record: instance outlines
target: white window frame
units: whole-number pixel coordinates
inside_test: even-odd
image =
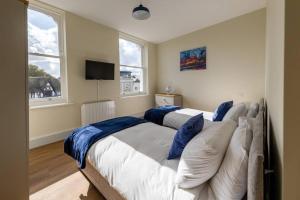
[[[122,94],[121,91],[121,87],[120,89],[120,93],[121,97],[131,97],[144,95],[148,95],[148,46],[146,42],[142,40],[136,38],[132,36],[128,35],[124,33],[119,33],[119,39],[128,40],[126,41],[132,42],[141,46],[142,53],[141,54],[142,58],[141,59],[141,67],[122,65],[121,64],[120,59],[120,54],[119,57],[119,70],[120,68],[120,71],[122,66],[125,67],[133,68],[142,69],[143,75],[143,92],[139,92],[130,94]],[[120,82],[121,84],[121,80],[120,78]]]
[[[31,0],[28,9],[36,10],[37,11],[53,17],[57,23],[58,25],[58,31],[59,55],[57,56],[50,55],[46,54],[34,53],[30,53],[28,50],[28,55],[48,57],[51,58],[59,58],[60,60],[60,75],[61,81],[60,79],[61,89],[61,96],[59,97],[51,97],[36,99],[30,99],[29,103],[30,107],[41,106],[46,106],[56,104],[61,104],[68,103],[68,97],[67,74],[67,67],[66,46],[65,39],[66,35],[65,26],[65,13],[64,11],[46,4],[37,1]]]

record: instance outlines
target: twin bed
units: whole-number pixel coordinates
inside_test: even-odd
[[[169,151],[178,128],[188,120],[192,116],[203,113],[205,120],[203,129],[215,125],[212,121],[213,113],[190,109],[180,109],[166,114],[163,119],[163,126],[150,122],[144,122],[116,132],[113,134],[102,138],[95,142],[89,149],[85,157],[85,167],[80,170],[103,195],[108,200],[209,200],[217,199],[211,188],[209,180],[193,188],[185,188],[179,187],[176,183],[176,177],[180,159],[167,159]],[[263,101],[259,104],[258,113],[251,117],[253,122],[253,137],[249,154],[247,188],[247,193],[243,199],[255,200],[263,199],[263,165],[264,109]]]

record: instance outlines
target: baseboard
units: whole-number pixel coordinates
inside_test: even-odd
[[[72,130],[71,128],[71,130],[67,130],[60,132],[51,134],[44,136],[39,137],[30,139],[29,144],[29,149],[32,149],[49,144],[59,141],[63,140],[69,135]]]

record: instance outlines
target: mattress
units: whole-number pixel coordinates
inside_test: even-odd
[[[108,182],[116,190],[127,200],[203,200],[214,199],[208,183],[203,184],[195,188],[189,189],[182,189],[177,187],[175,183],[177,168],[179,163],[179,159],[171,160],[166,160],[176,130],[167,127],[163,127],[152,123],[144,123],[118,132],[95,143],[90,149],[87,156],[88,160],[93,166]]]

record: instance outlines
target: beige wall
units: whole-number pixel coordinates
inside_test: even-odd
[[[69,98],[71,104],[64,106],[30,110],[30,139],[38,138],[51,134],[69,130],[80,126],[80,107],[83,102],[97,101],[97,81],[85,80],[85,59],[91,59],[115,63],[115,81],[100,81],[100,99],[112,99],[116,101],[118,115],[127,115],[142,112],[154,105],[154,99],[153,94],[156,87],[156,46],[152,44],[148,43],[149,59],[148,67],[149,77],[149,95],[137,97],[120,98],[119,75],[119,70],[118,65],[119,61],[118,54],[118,44],[119,32],[113,29],[106,27],[70,13],[66,13],[66,32],[67,54],[67,67]]]
[[[269,0],[267,8],[267,21],[268,25],[267,38],[268,38],[267,45],[266,93],[269,115],[269,126],[272,142],[272,165],[275,169],[275,174],[270,183],[275,184],[271,189],[272,199],[281,199],[296,200],[300,199],[299,183],[300,177],[300,151],[299,140],[300,142],[299,127],[300,118],[299,116],[300,108],[299,104],[300,100],[300,94],[299,89],[300,81],[299,77],[300,73],[299,65],[300,45],[299,34],[300,36],[300,15],[299,11],[300,7],[300,2],[293,0]]]
[[[28,182],[27,178],[28,166],[27,158],[28,146],[28,127],[27,104],[26,83],[27,54],[26,53],[27,48],[26,37],[26,9],[24,4],[16,0],[5,0],[1,2],[0,11],[1,15],[0,22],[1,27],[0,32],[1,37],[0,42],[0,58],[1,62],[0,71],[1,76],[0,83],[1,96],[0,101],[0,119],[1,125],[0,156],[1,160],[0,169],[0,199],[15,200],[24,200],[28,199]]]
[[[271,164],[275,171],[275,175],[273,176],[271,181],[272,185],[272,199],[280,199],[281,195],[281,181],[283,164],[283,123],[284,119],[283,112],[284,106],[283,108],[284,97],[283,93],[284,81],[284,16],[285,14],[284,9],[285,5],[283,0],[269,0],[267,7],[267,34],[266,57],[266,98],[268,110],[268,130],[270,131],[271,141],[271,149],[272,155],[271,159],[272,163]]]
[[[209,110],[214,110],[217,105],[222,101],[229,99],[237,101],[257,101],[264,96],[264,87],[265,83],[264,78],[265,74],[264,70],[265,62],[265,9],[257,11],[201,30],[200,30],[166,42],[158,45],[158,90],[163,91],[166,86],[170,85],[176,89],[176,92],[183,95],[184,106]],[[207,69],[205,70],[180,72],[179,67],[179,52],[185,50],[207,46]]]
[[[285,58],[284,65],[285,63],[284,72],[284,146],[284,156],[283,160],[284,164],[283,198],[289,200],[299,200],[300,198],[299,182],[300,178],[300,133],[299,129],[300,117],[300,104],[299,106],[300,98],[300,92],[299,88],[300,84],[300,67],[299,63],[300,53],[300,42],[299,38],[300,34],[300,0],[286,0],[285,9]]]

